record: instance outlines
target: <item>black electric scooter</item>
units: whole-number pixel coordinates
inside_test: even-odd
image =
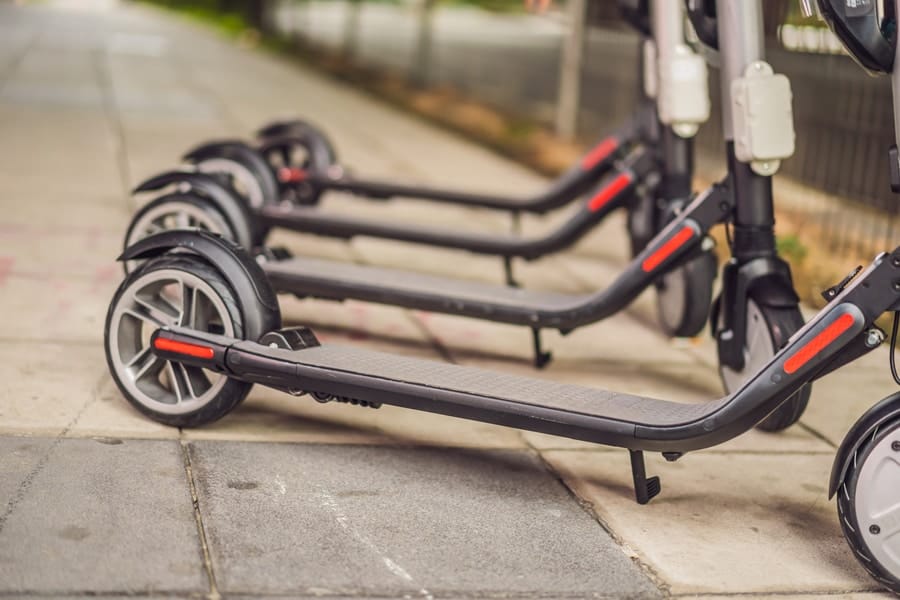
[[[280,329],[279,304],[262,268],[236,245],[219,237],[197,231],[170,231],[142,239],[120,258],[146,260],[120,285],[107,314],[105,344],[110,371],[123,394],[136,408],[164,424],[194,426],[214,421],[233,409],[257,383],[298,395],[309,394],[321,402],[336,400],[375,408],[388,404],[621,447],[630,450],[636,499],[644,504],[661,491],[660,478],[646,476],[643,451],[659,451],[671,462],[691,451],[716,445],[743,433],[787,403],[811,382],[880,346],[886,335],[873,323],[884,311],[896,312],[892,344],[896,341],[900,312],[900,248],[882,254],[823,294],[830,303],[788,339],[780,350],[749,371],[746,380],[724,398],[703,404],[685,404],[501,374],[482,370],[318,343],[308,328]],[[837,452],[828,492],[835,495],[844,535],[866,569],[886,588],[900,593],[900,489],[897,466],[900,449],[900,394],[894,394],[872,407],[850,430]],[[766,72],[761,59],[761,1],[718,0],[716,20],[723,74],[723,106],[740,111],[730,92],[756,99],[776,97],[766,114],[771,118],[785,107],[776,98],[784,93],[784,81]],[[758,147],[740,148],[728,143],[731,194],[723,194],[717,185],[686,208],[687,219],[676,219],[638,258],[638,265],[662,267],[677,259],[697,236],[693,226],[704,217],[698,208],[734,196],[738,210],[726,209],[736,228],[751,226],[743,219],[771,210],[771,197],[756,170],[767,168],[738,161],[736,151],[753,161],[774,161],[779,154],[761,156]],[[874,8],[849,14],[842,0],[817,0],[824,15],[850,51],[869,69],[892,73],[897,38],[885,39],[881,16]],[[748,270],[757,275],[776,259],[767,252],[762,263],[736,260],[724,285],[746,282]],[[896,147],[891,152],[893,186],[900,192],[900,164]],[[741,115],[726,123],[726,135],[745,134]],[[782,281],[783,270],[773,270],[749,289]],[[726,341],[727,316],[718,326],[720,349]],[[895,28],[899,0],[893,0],[889,26]],[[893,72],[895,98],[900,99],[900,73]],[[900,140],[900,107],[895,101],[895,126]]]
[[[525,326],[532,330],[535,366],[543,367],[552,356],[542,348],[541,330],[556,329],[565,335],[576,328],[613,316],[653,284],[657,287],[658,314],[665,333],[690,336],[700,331],[708,318],[715,265],[709,231],[717,223],[733,223],[732,261],[726,267],[722,294],[714,305],[713,318],[718,344],[721,376],[727,391],[734,391],[757,366],[772,356],[803,323],[787,263],[776,256],[770,170],[779,163],[776,157],[764,156],[769,175],[759,175],[750,164],[735,160],[733,144],[729,143],[729,176],[684,206],[678,201],[666,207],[668,215],[650,214],[665,224],[608,288],[591,294],[573,295],[541,292],[327,260],[282,257],[270,252],[257,255],[270,284],[277,292],[335,300],[354,299]],[[670,170],[659,184],[673,198],[686,198],[690,195],[691,141],[678,135],[672,127],[660,127],[662,146]],[[675,56],[683,39],[681,6],[676,2],[654,10],[653,26],[659,72],[685,66],[665,56],[667,51]],[[760,426],[773,431],[787,428],[799,419],[808,401],[810,390],[807,386]],[[780,89],[757,92],[779,98],[783,104],[775,109],[774,129],[790,138],[792,153],[793,135],[789,98]],[[139,214],[128,231],[129,247],[152,232],[174,226],[163,219],[154,219],[146,230],[134,224],[144,218]],[[679,91],[659,75],[659,103],[662,108]],[[145,210],[166,212],[172,204],[165,197],[148,205]],[[787,84],[785,77],[768,74],[759,81]],[[731,79],[744,81],[743,70],[733,70]],[[732,136],[730,122],[724,130]]]

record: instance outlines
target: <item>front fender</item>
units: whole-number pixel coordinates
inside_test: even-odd
[[[748,262],[742,268],[743,274],[747,279],[747,294],[759,304],[775,307],[790,307],[797,306],[799,302],[799,297],[794,289],[792,278],[788,264],[780,258],[761,258]]]
[[[308,129],[319,130],[307,120],[296,118],[294,119],[285,119],[272,121],[260,128],[255,133],[256,137],[260,140],[271,137],[279,137],[284,135],[288,135],[295,131],[300,130],[300,131]]]
[[[862,415],[846,434],[836,454],[831,474],[828,491],[829,499],[833,497],[843,482],[850,464],[860,446],[881,426],[887,422],[900,418],[900,392],[896,392],[879,402]]]
[[[231,226],[237,237],[236,242],[245,248],[251,248],[255,245],[254,232],[257,227],[257,220],[237,194],[213,176],[205,173],[186,171],[173,170],[156,175],[144,181],[134,189],[133,193],[156,191],[171,185],[185,184],[194,192],[211,201],[222,214]]]
[[[144,238],[127,248],[117,260],[121,261],[149,259],[173,251],[191,252],[202,257],[221,273],[237,296],[244,310],[242,315],[248,339],[257,340],[263,335],[280,327],[281,319],[277,299],[262,269],[243,249],[226,239],[206,232],[194,230],[172,230]],[[250,310],[245,307],[258,307],[260,310]]]
[[[206,161],[218,160],[228,160],[237,163],[251,172],[261,188],[264,203],[275,203],[280,200],[278,183],[271,167],[258,150],[240,140],[222,140],[203,144],[192,149],[183,156],[182,160],[194,164]]]

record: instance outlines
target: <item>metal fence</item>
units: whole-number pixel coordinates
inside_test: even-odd
[[[415,3],[286,0],[270,3],[267,24],[280,34],[300,37],[308,43],[344,52],[350,43],[354,61],[414,79],[424,67],[428,84],[448,85],[504,111],[534,119],[553,126],[559,82],[560,48],[568,26],[559,18],[489,13],[475,8],[442,5],[429,16],[430,46],[424,66],[417,46],[422,21]],[[797,143],[795,155],[782,164],[781,175],[837,198],[826,203],[822,194],[808,194],[808,200],[794,197],[791,205],[834,250],[868,252],[869,248],[896,243],[897,200],[888,187],[887,149],[893,142],[891,94],[888,79],[868,76],[844,54],[799,52],[786,49],[776,38],[768,42],[767,57],[775,70],[788,76],[792,82]],[[638,37],[624,26],[614,24],[590,27],[585,38],[578,120],[579,137],[590,140],[625,119],[634,106],[638,82]],[[713,115],[698,137],[699,170],[713,177],[723,169],[717,72],[709,70]],[[347,20],[356,3],[355,21]]]

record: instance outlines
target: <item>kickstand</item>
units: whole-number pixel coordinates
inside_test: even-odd
[[[534,352],[534,366],[539,369],[544,367],[552,360],[552,353],[543,351],[541,340],[541,332],[539,328],[532,328],[532,332]]]
[[[515,279],[513,274],[512,263],[512,257],[508,256],[504,256],[503,259],[506,282],[508,286],[517,288],[521,286],[519,284]]]
[[[643,505],[647,504],[650,500],[659,494],[661,490],[661,482],[658,476],[647,478],[643,453],[643,451],[629,450],[631,463],[636,500],[638,504]]]

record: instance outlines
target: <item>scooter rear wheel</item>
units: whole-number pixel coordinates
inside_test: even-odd
[[[142,413],[163,424],[174,426],[198,426],[217,420],[235,408],[246,396],[253,384],[231,379],[220,373],[155,357],[150,346],[150,335],[162,326],[180,326],[246,340],[243,313],[254,308],[241,306],[225,280],[215,268],[196,256],[175,254],[150,259],[129,275],[118,288],[107,313],[104,341],[107,362],[114,381],[127,400]]]
[[[838,491],[836,500],[839,518],[845,538],[862,566],[881,584],[895,593],[900,593],[900,419],[877,428],[874,434],[860,446],[850,463],[843,483]]]
[[[327,135],[319,128],[305,121],[299,120],[284,124],[279,134],[268,137],[263,136],[259,138],[260,145],[266,149],[265,157],[273,168],[286,167],[294,167],[321,170],[338,163],[336,150]],[[290,143],[277,143],[281,140],[291,139]]]
[[[704,253],[680,266],[661,277],[656,284],[657,312],[661,328],[668,337],[694,337],[703,330],[708,320],[712,301],[712,286],[717,273],[717,261],[715,255],[710,252]]]
[[[319,129],[305,122],[298,121],[287,126],[283,137],[260,138],[260,149],[266,161],[276,173],[282,168],[292,168],[323,175],[329,173],[335,166],[339,169],[336,151],[327,136]],[[289,200],[298,204],[309,205],[317,204],[324,190],[311,182],[299,182],[282,187],[282,192]]]
[[[159,197],[143,206],[134,215],[126,232],[124,243],[124,249],[144,238],[163,231],[178,229],[198,229],[217,234],[240,245],[253,244],[253,237],[248,223],[232,223],[209,201],[199,196],[188,194],[170,194]],[[134,270],[140,262],[127,261],[122,264],[126,274]]]
[[[720,374],[726,391],[730,394],[740,387],[748,377],[756,373],[778,351],[785,345],[790,337],[804,325],[804,320],[798,308],[794,307],[774,307],[756,302],[752,297],[747,300],[746,333],[744,352],[745,361],[744,368],[737,371],[723,365],[720,359]],[[809,401],[812,385],[806,384],[765,419],[757,425],[758,429],[770,432],[781,431],[796,423],[804,412]]]

